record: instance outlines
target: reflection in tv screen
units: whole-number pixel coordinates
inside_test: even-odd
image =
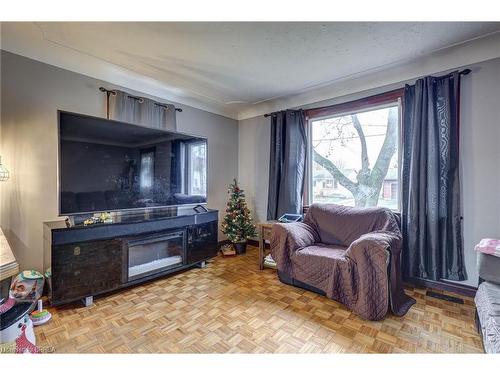
[[[60,112],[59,132],[60,182],[60,214],[68,214],[178,205],[206,203],[207,189],[207,139],[158,129],[154,129],[82,115]]]

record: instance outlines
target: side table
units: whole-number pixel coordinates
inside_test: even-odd
[[[266,251],[265,247],[266,241],[270,241],[271,237],[271,233],[272,225],[277,221],[269,221],[267,222],[263,222],[258,224],[259,241],[259,269],[262,270],[264,269],[264,259],[266,255]],[[273,266],[269,268],[274,268]]]

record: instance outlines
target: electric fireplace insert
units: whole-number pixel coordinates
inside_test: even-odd
[[[143,277],[179,267],[185,264],[186,259],[185,252],[185,231],[181,230],[134,239],[128,241],[128,281],[139,279]]]

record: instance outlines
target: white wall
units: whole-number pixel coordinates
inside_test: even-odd
[[[4,231],[22,268],[26,269],[33,268],[41,270],[43,262],[43,245],[42,222],[57,218],[57,109],[105,117],[105,96],[97,90],[101,85],[109,88],[121,88],[104,82],[1,50],[1,100],[0,153],[3,162],[11,172],[11,178],[6,182],[0,184],[0,225]],[[208,137],[209,147],[209,166],[208,207],[219,209],[223,213],[227,196],[227,186],[238,173],[238,130],[237,121],[190,107],[176,104],[184,110],[177,115],[178,130]],[[121,89],[135,93],[125,88]]]
[[[500,58],[468,66],[473,70],[471,74],[462,78],[461,103],[461,156],[464,229],[464,247],[466,264],[469,278],[465,283],[471,285],[477,285],[476,255],[473,249],[475,244],[483,237],[500,237]],[[269,158],[269,118],[260,116],[239,121],[239,137],[240,141],[239,160],[239,178],[247,193],[250,207],[259,221],[266,220]],[[368,91],[336,98],[335,91],[330,92],[332,99],[316,103],[302,105],[301,108],[312,108],[344,102],[403,87],[404,81]]]
[[[482,238],[500,238],[500,59],[497,59],[471,66],[473,72],[467,77],[462,80],[461,91],[461,105],[460,128],[462,204],[463,210],[464,246],[467,269],[469,278],[466,284],[477,285],[478,276],[476,265],[476,255],[474,249],[475,244]]]
[[[238,164],[240,188],[244,189],[248,204],[256,223],[266,221],[267,217],[267,198],[269,178],[270,131],[269,123],[269,119],[262,116],[240,121],[239,128],[239,162]]]

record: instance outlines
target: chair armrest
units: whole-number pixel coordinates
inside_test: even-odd
[[[397,256],[401,250],[402,240],[401,235],[388,231],[375,231],[363,235],[353,242],[352,242],[346,252],[346,256],[356,261],[358,257],[367,255],[369,256],[377,254],[380,255],[389,252],[395,256]]]
[[[271,249],[279,247],[285,246],[287,251],[290,253],[294,252],[300,249],[311,245],[317,242],[318,236],[315,230],[309,225],[300,221],[299,223],[276,223],[272,225],[272,230],[270,243]]]
[[[291,256],[297,251],[313,244],[317,241],[318,235],[313,227],[305,223],[277,223],[272,225],[271,237],[270,242],[271,254],[277,265],[278,270],[282,272],[288,273],[292,272],[291,263]]]

